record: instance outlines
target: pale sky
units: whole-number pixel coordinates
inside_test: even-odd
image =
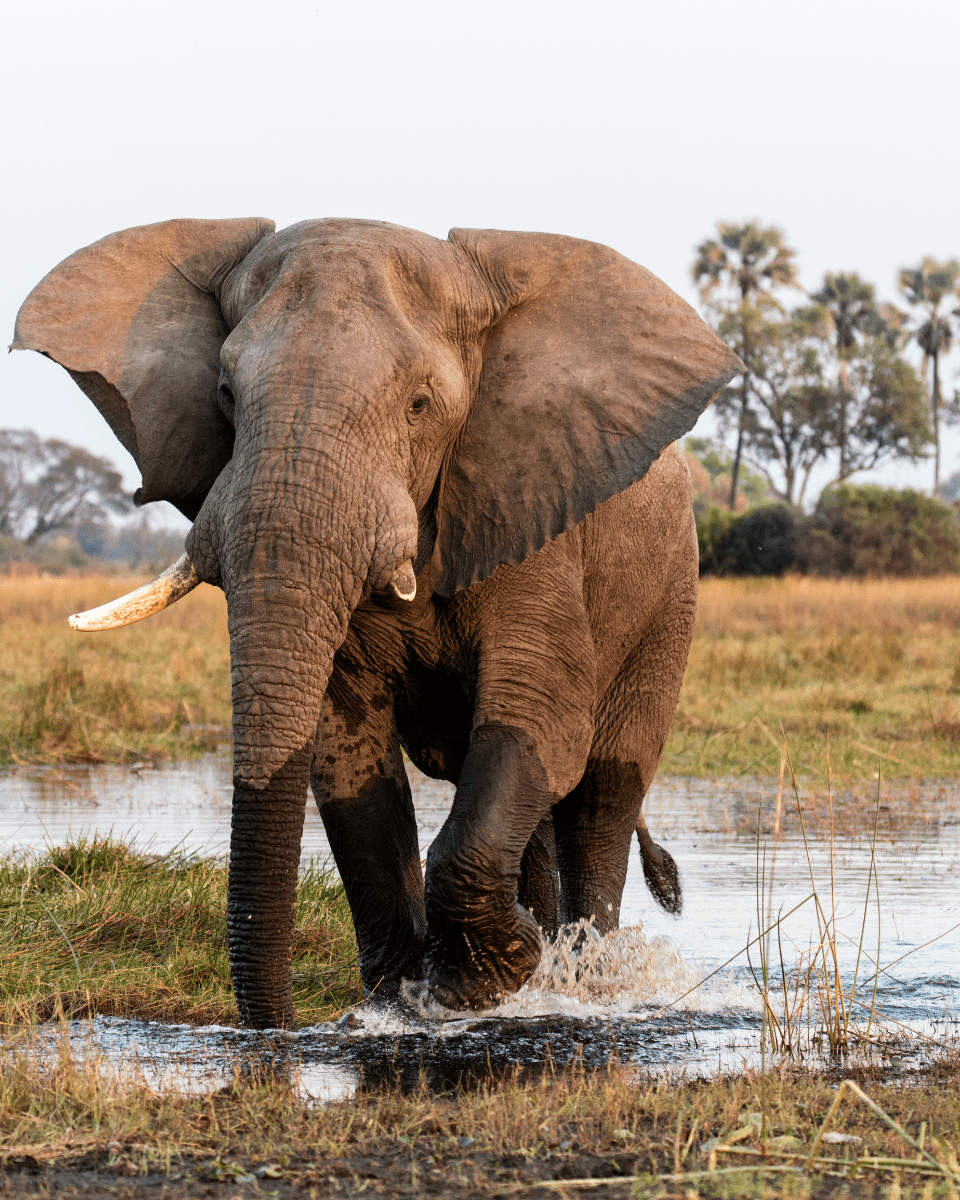
[[[923,257],[960,257],[960,87],[956,60],[960,36],[959,0],[803,0],[692,0],[670,4],[516,0],[469,3],[297,0],[163,0],[16,0],[5,7],[0,63],[4,121],[4,225],[0,302],[9,342],[18,305],[44,274],[67,254],[117,229],[177,217],[267,216],[284,225],[313,216],[366,217],[407,225],[443,237],[452,225],[550,231],[601,241],[646,265],[689,300],[697,300],[688,274],[695,244],[713,232],[717,218],[779,224],[799,253],[802,282],[813,289],[826,271],[857,271],[895,302],[897,270]],[[110,456],[133,490],[140,473],[63,369],[33,353],[15,353],[0,366],[0,427],[29,426]],[[877,481],[929,489],[932,467],[886,469]],[[960,436],[948,432],[942,474],[960,469]],[[957,353],[943,372],[947,393],[957,388]]]

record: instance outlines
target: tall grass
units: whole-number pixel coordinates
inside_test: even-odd
[[[226,629],[226,607],[221,591],[204,585],[174,606],[141,623],[105,633],[79,634],[66,625],[68,614],[101,604],[145,582],[142,577],[94,576],[52,578],[0,576],[0,761],[128,761],[160,755],[182,755],[208,750],[229,738],[230,714],[229,646]]]
[[[826,741],[827,799],[830,816],[829,835],[829,883],[815,877],[804,807],[786,741],[783,745],[771,845],[762,841],[762,813],[758,808],[756,834],[756,878],[758,939],[760,959],[759,978],[748,949],[748,962],[763,1003],[761,1054],[765,1053],[768,1036],[774,1051],[794,1057],[827,1052],[835,1057],[846,1055],[854,1046],[868,1044],[876,1012],[876,998],[880,972],[881,931],[879,889],[876,870],[876,845],[880,812],[880,782],[878,778],[873,824],[869,832],[870,858],[858,937],[850,938],[838,923],[835,870],[832,778],[829,734]],[[805,853],[819,939],[788,964],[780,921],[773,918],[772,901],[777,852],[780,835],[785,773],[788,769]],[[858,949],[852,979],[846,984],[840,966],[840,942],[851,941]],[[872,990],[869,1005],[857,996],[862,961],[873,963]],[[877,923],[875,956],[866,947],[867,924],[873,900]],[[776,953],[772,951],[772,936],[775,931],[777,940]]]
[[[156,857],[107,836],[79,839],[35,859],[0,860],[0,1026],[10,1026],[99,1014],[200,1023],[236,1023],[237,1015],[230,979],[226,932],[227,870],[222,863],[173,854]],[[299,881],[294,942],[295,1004],[301,1025],[327,1019],[361,997],[353,928],[342,884],[328,871],[312,866]]]
[[[796,769],[805,776],[826,783],[821,749],[827,729],[831,734],[833,774],[838,783],[882,773],[887,778],[947,778],[960,769],[960,577],[932,579],[855,581],[790,578],[779,580],[704,580],[701,584],[698,624],[674,726],[661,763],[661,772],[698,775],[776,774],[779,761],[779,724],[787,732]]]
[[[949,777],[960,768],[960,579],[952,576],[921,580],[832,581],[819,579],[749,580],[706,579],[702,581],[698,625],[677,714],[661,765],[662,772],[698,775],[777,774],[779,722],[786,729],[799,773],[824,780],[819,750],[826,730],[831,730],[834,776],[868,778],[881,767],[886,778]],[[104,577],[50,578],[4,576],[0,578],[0,761],[115,761],[198,752],[228,738],[230,721],[229,656],[225,604],[221,591],[203,586],[168,610],[127,629],[82,635],[67,628],[66,615],[101,603],[143,582],[142,578]]]

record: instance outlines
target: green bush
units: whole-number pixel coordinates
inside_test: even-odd
[[[788,506],[780,504],[755,508],[737,517],[713,506],[697,523],[701,574],[761,576],[780,576],[794,564],[797,549],[798,523],[794,510]]]
[[[910,489],[898,490],[867,484],[855,486],[844,484],[825,490],[806,524],[798,545],[798,568],[807,573],[828,576],[922,576],[960,571],[960,528],[953,510],[938,500]]]
[[[697,514],[701,575],[776,576],[793,567],[802,573],[834,577],[894,576],[915,577],[960,571],[960,528],[954,510],[941,502],[910,489],[898,490],[867,484],[857,486],[846,484],[826,489],[808,518],[784,505],[763,506],[737,516],[715,506]]]
[[[700,574],[722,574],[721,561],[721,547],[726,536],[737,519],[734,514],[713,504],[702,507],[695,505],[694,510],[699,549]]]

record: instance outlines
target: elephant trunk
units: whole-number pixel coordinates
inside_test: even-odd
[[[229,607],[234,733],[234,779],[228,901],[228,936],[232,978],[241,1023],[255,1028],[292,1027],[292,944],[304,809],[320,710],[336,647],[342,639],[341,626],[330,605],[286,583],[258,581],[231,591]]]
[[[210,517],[201,514],[187,548],[203,579],[222,583],[227,597],[231,653],[234,753],[234,785],[228,905],[228,930],[232,978],[241,1022],[255,1028],[292,1027],[292,947],[298,870],[305,804],[322,705],[336,650],[344,640],[350,616],[366,590],[387,587],[398,573],[402,590],[410,589],[402,567],[416,552],[416,513],[404,487],[381,474],[368,489],[348,488],[338,472],[327,470],[316,490],[331,499],[331,512],[310,513],[296,507],[281,483],[224,477],[220,499],[213,498]],[[351,493],[363,497],[370,506],[363,511],[336,502]],[[291,466],[287,477],[297,479],[298,471]]]

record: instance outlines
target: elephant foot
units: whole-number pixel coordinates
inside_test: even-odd
[[[402,986],[405,980],[421,978],[424,972],[422,948],[404,957],[400,963],[393,962],[385,966],[378,963],[368,963],[361,961],[361,976],[365,1004],[391,1004],[400,1000]]]
[[[523,986],[540,961],[542,950],[540,930],[535,918],[522,905],[515,905],[513,921],[506,914],[495,939],[481,937],[479,929],[462,926],[446,929],[442,935],[429,938],[425,962],[427,987],[433,1000],[447,1009],[458,1010],[468,1009],[481,1010],[495,1006]]]

